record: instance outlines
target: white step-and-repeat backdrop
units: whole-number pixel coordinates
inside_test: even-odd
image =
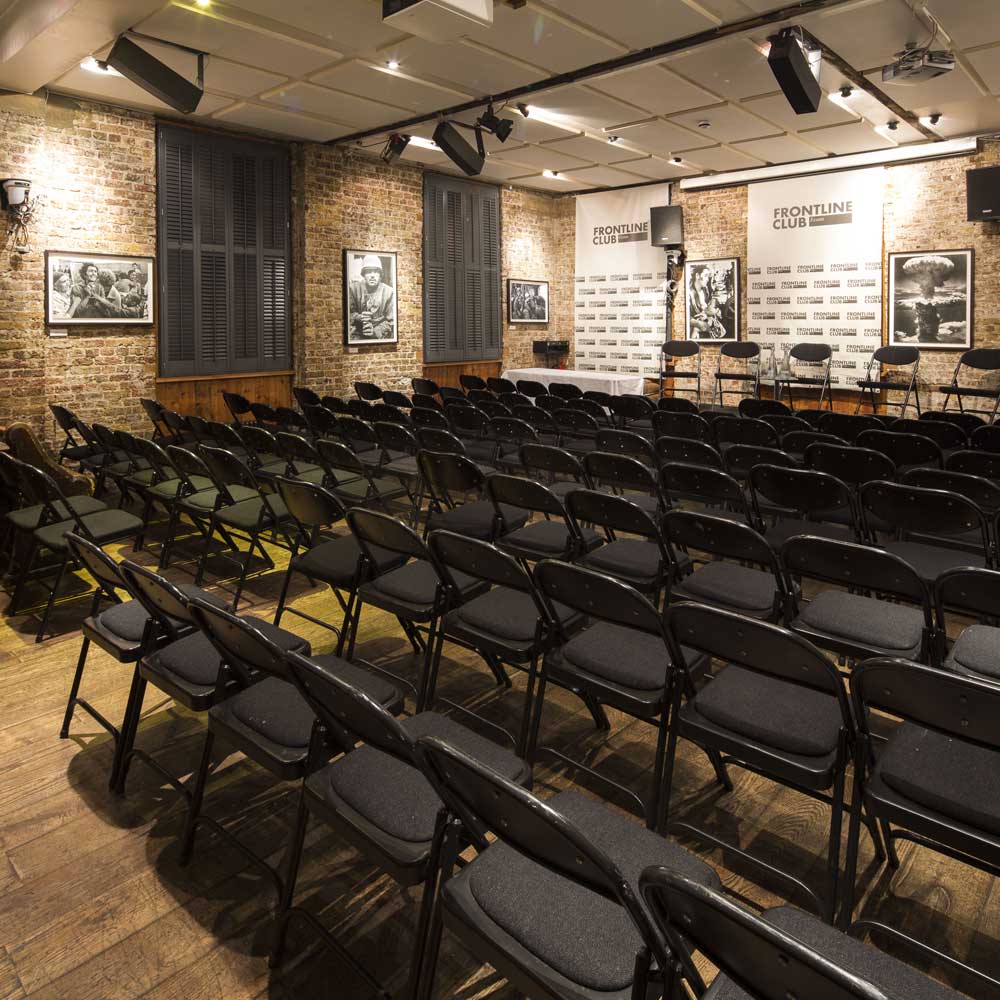
[[[882,249],[884,169],[880,167],[754,184],[749,186],[748,224],[747,339],[773,346],[775,360],[780,367],[788,349],[800,341],[828,342],[833,349],[831,379],[834,386],[853,389],[873,351],[881,345],[882,307]]]
[[[669,204],[669,185],[652,186],[576,197],[575,345],[577,369],[658,377],[660,347],[666,338],[664,296],[665,252],[649,245],[649,207]]]

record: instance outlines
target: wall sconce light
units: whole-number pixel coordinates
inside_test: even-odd
[[[7,211],[9,219],[6,235],[12,251],[24,254],[30,252],[29,226],[38,202],[28,199],[32,181],[22,178],[10,178],[0,181],[1,198],[2,208]]]

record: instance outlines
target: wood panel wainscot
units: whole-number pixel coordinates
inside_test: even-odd
[[[423,377],[433,380],[439,385],[461,388],[459,377],[463,374],[475,375],[485,379],[500,376],[503,364],[500,360],[492,361],[445,363],[423,364]]]
[[[250,400],[276,406],[292,406],[293,371],[283,371],[157,379],[156,389],[157,400],[167,408],[185,415],[194,414],[208,419],[229,422],[232,418],[222,398],[223,391],[238,393]]]

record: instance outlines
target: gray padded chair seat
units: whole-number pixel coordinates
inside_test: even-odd
[[[622,907],[532,861],[504,843],[495,843],[442,886],[442,904],[463,921],[503,944],[503,948],[516,962],[519,955],[544,964],[575,987],[578,992],[560,991],[554,995],[577,996],[580,988],[604,992],[615,999],[632,984],[637,951],[642,947],[642,939]],[[563,791],[546,802],[572,822],[615,863],[634,890],[641,872],[648,866],[665,866],[709,887],[718,888],[721,883],[713,870],[696,856],[623,815],[575,791]]]
[[[734,665],[727,665],[680,712],[690,714],[691,708],[717,726],[759,743],[790,753],[823,758],[836,749],[843,716],[835,696]]]
[[[944,668],[958,672],[1000,681],[1000,628],[978,624],[973,624],[965,629],[959,636],[943,664]]]
[[[886,655],[916,658],[922,647],[924,620],[922,612],[916,608],[835,590],[824,590],[801,609],[800,614],[789,626],[794,630],[802,626],[853,643],[884,651]]]
[[[99,544],[139,532],[143,526],[142,519],[124,510],[108,508],[83,516],[82,520],[93,541]],[[71,531],[75,532],[79,530],[74,520],[50,524],[36,529],[34,535],[38,542],[51,549],[62,550],[66,548],[65,535]]]
[[[771,573],[734,563],[716,560],[703,565],[674,586],[671,592],[671,601],[689,600],[720,606],[756,617],[767,617],[772,613],[775,597],[775,580]]]
[[[764,912],[763,918],[776,927],[801,941],[838,966],[874,984],[890,997],[910,1000],[962,1000],[960,995],[899,960],[835,929],[817,917],[793,907],[783,906]],[[703,1000],[752,1000],[751,996],[721,974],[705,994]]]
[[[569,528],[561,521],[539,520],[507,533],[500,539],[501,548],[509,546],[520,551],[528,551],[555,557],[562,555],[566,549],[569,539]],[[601,544],[602,538],[594,530],[581,527],[585,550],[589,550]]]
[[[878,760],[876,772],[886,786],[908,799],[943,815],[978,829],[1000,835],[1000,756],[997,752],[905,722],[893,735]]]
[[[667,651],[661,638],[608,622],[597,622],[574,637],[561,648],[556,673],[571,672],[575,669],[613,683],[640,691],[654,691],[664,687],[671,665]],[[683,649],[686,663],[693,668],[704,657],[688,649]]]
[[[20,530],[34,530],[38,525],[44,510],[44,505],[38,504],[10,511],[6,516],[9,522]],[[107,505],[101,501],[89,495],[81,495],[67,498],[67,502],[72,509],[81,516],[107,509]],[[62,501],[56,501],[53,505],[59,517],[65,519],[69,519],[71,515]]]
[[[93,620],[98,627],[106,630],[123,639],[133,642],[141,641],[149,617],[141,602],[134,600],[114,605],[99,613]],[[179,585],[178,589],[189,599],[198,599],[224,610],[229,604],[219,596],[208,592],[195,585]],[[185,628],[184,623],[176,622],[178,628]]]
[[[180,502],[180,507],[191,511],[197,514],[207,514],[214,510],[219,499],[219,491],[209,486],[185,497]],[[233,485],[227,487],[234,500],[239,502],[260,496],[257,491],[247,487]],[[197,485],[196,480],[200,482],[200,477],[192,477],[192,484]]]
[[[322,542],[294,557],[292,561],[292,569],[310,577],[337,586],[347,586],[354,580],[361,551],[354,536],[349,535]],[[399,566],[405,562],[406,557],[375,546],[372,553],[377,565],[377,572],[381,573]]]
[[[443,806],[435,791],[421,772],[412,766],[370,745],[364,745],[307,778],[307,787],[318,798],[339,807],[337,811],[344,817],[345,809],[356,814],[362,825],[409,845],[427,843],[432,840],[437,814]],[[429,734],[446,741],[512,780],[524,784],[530,772],[526,764],[511,752],[470,731],[447,717],[434,712],[423,712],[402,721],[402,727],[415,739]]]
[[[248,531],[257,527],[258,523],[265,525],[285,519],[289,516],[283,501],[275,494],[269,494],[265,497],[257,496],[219,509],[214,515],[216,521],[226,526]]]
[[[463,604],[445,616],[446,629],[449,624],[466,627],[517,643],[531,644],[535,637],[539,614],[534,600],[528,593],[505,587],[494,587],[490,591]],[[563,605],[555,604],[555,610],[566,628],[583,617]]]
[[[493,537],[495,517],[495,510],[491,502],[484,500],[478,500],[461,504],[450,510],[431,514],[428,519],[428,530],[446,530],[482,540],[487,540]],[[521,510],[501,504],[501,513],[505,525],[510,528],[523,526],[527,521],[529,515]]]
[[[789,518],[782,518],[764,532],[764,537],[772,548],[779,550],[786,540],[792,537],[800,535],[810,535],[842,541],[857,541],[852,529],[844,524],[828,523],[803,519]]]
[[[433,605],[440,578],[433,567],[426,560],[413,560],[405,565],[376,578],[364,587],[366,591],[376,590],[388,597],[415,606]],[[486,586],[477,579],[459,572],[453,572],[452,577],[457,587],[463,593]]]
[[[656,543],[632,538],[618,538],[577,559],[576,564],[610,574],[648,588],[653,586],[660,568],[660,548]],[[680,568],[683,573],[691,564],[690,557],[685,553],[677,553]],[[669,567],[664,567],[664,576],[669,575]]]
[[[416,457],[411,455],[406,455],[391,460],[383,465],[380,471],[407,478],[418,478],[421,474]]]
[[[962,567],[986,567],[986,561],[983,555],[968,551],[912,541],[885,542],[881,547],[902,558],[911,565],[924,580],[931,583],[946,570]]]

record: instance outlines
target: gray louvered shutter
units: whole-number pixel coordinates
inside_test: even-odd
[[[430,363],[500,358],[501,348],[500,241],[499,191],[495,186],[466,182],[438,175],[426,175],[424,195],[424,361]]]
[[[160,375],[177,376],[290,368],[290,269],[288,157],[285,147],[166,127],[160,129],[159,147],[160,255]]]

